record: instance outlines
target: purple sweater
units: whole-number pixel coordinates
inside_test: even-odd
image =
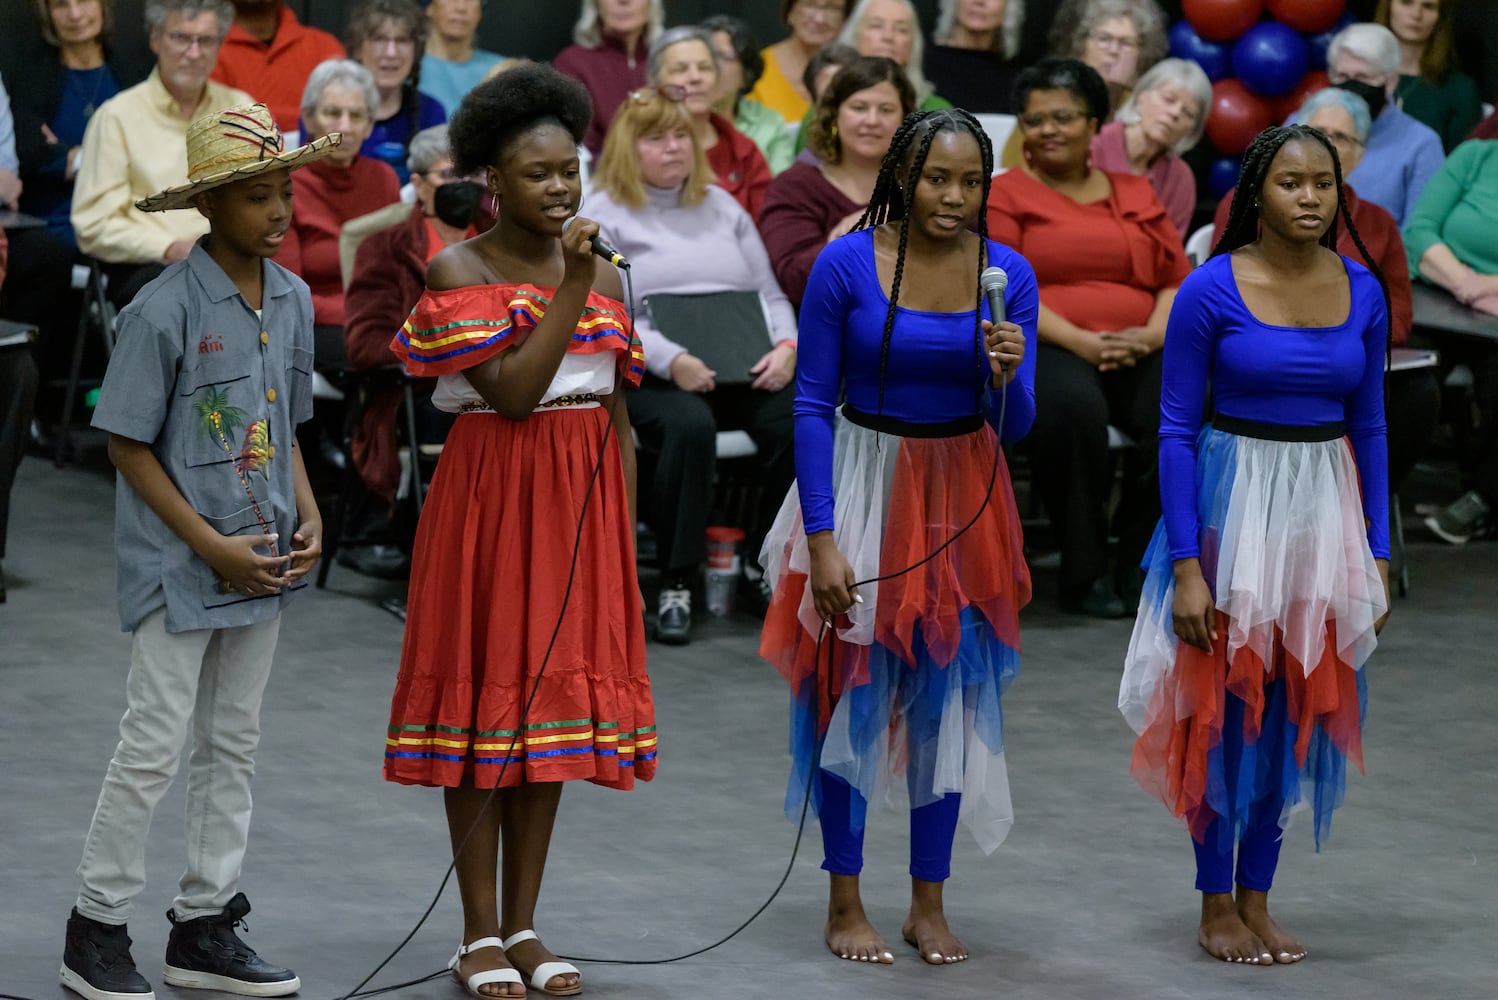
[[[630,91],[643,87],[646,81],[648,45],[643,36],[632,53],[626,52],[619,38],[604,34],[600,47],[590,48],[575,44],[563,49],[551,63],[555,69],[580,81],[588,91],[593,103],[593,114],[582,144],[597,158],[601,153],[607,131],[618,108]]]
[[[638,209],[616,203],[605,191],[595,190],[584,199],[580,214],[599,223],[604,236],[631,262],[635,296],[639,302],[652,293],[694,294],[727,291],[758,291],[768,307],[774,343],[797,340],[796,313],[776,280],[767,253],[752,219],[732,196],[717,186],[709,186],[704,200],[696,206],[682,206],[680,192],[646,187],[646,204]],[[661,378],[669,378],[670,364],[684,349],[653,327],[644,309],[634,315],[635,327],[644,348],[647,371]]]

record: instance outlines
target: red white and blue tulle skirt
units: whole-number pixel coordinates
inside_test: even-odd
[[[858,426],[838,414],[834,451],[835,542],[860,581],[893,574],[942,551],[909,573],[858,587],[862,600],[822,639],[809,585],[809,559],[798,489],[793,485],[766,539],[761,560],[774,593],[762,634],[760,654],[786,677],[791,691],[790,747],[792,760],[785,810],[793,822],[800,819],[814,765],[858,790],[864,802],[921,808],[951,793],[962,793],[959,817],[987,853],[1001,844],[1013,821],[1003,744],[1002,694],[1019,670],[1018,614],[1032,593],[1009,476],[996,436],[988,425],[950,438],[903,437]],[[861,830],[864,818],[855,799],[853,827]],[[812,806],[818,806],[820,781],[811,782]],[[971,521],[972,525],[948,546],[941,547]]]
[[[1364,666],[1376,643],[1374,625],[1386,609],[1386,596],[1368,542],[1354,457],[1346,438],[1322,442],[1282,442],[1231,434],[1208,425],[1200,432],[1197,451],[1197,502],[1202,570],[1216,605],[1218,636],[1210,655],[1180,641],[1173,632],[1174,571],[1163,522],[1144,557],[1147,576],[1124,668],[1118,706],[1137,735],[1130,768],[1137,781],[1185,822],[1199,843],[1215,818],[1219,836],[1234,837],[1272,821],[1287,829],[1295,812],[1310,809],[1318,848],[1344,795],[1348,761],[1362,769],[1361,733],[1367,700]]]

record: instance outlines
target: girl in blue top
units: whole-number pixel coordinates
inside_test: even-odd
[[[797,818],[809,793],[819,813],[831,888],[825,943],[841,959],[887,963],[894,959],[863,910],[858,886],[866,805],[900,774],[910,798],[912,902],[902,935],[932,965],[961,961],[968,953],[941,915],[956,823],[965,820],[986,852],[1000,844],[1012,820],[1002,746],[1000,694],[1018,669],[1018,611],[1030,597],[1030,581],[1000,441],[1019,440],[1031,427],[1037,287],[1031,267],[1011,249],[987,240],[984,212],[993,160],[986,134],[967,112],[942,110],[910,114],[892,140],[867,210],[853,233],[826,247],[813,267],[800,315],[795,428],[796,478],[761,555],[774,593],[759,651],[792,683],[792,765],[787,812]],[[978,275],[992,265],[1007,272],[1007,322],[991,323]]]
[[[1163,517],[1145,559],[1147,576],[1120,691],[1120,708],[1138,734],[1131,766],[1137,780],[1187,822],[1194,839],[1202,907],[1199,942],[1214,958],[1252,964],[1298,962],[1307,950],[1269,917],[1267,903],[1283,831],[1295,811],[1311,806],[1318,845],[1343,794],[1347,758],[1361,766],[1361,727],[1366,698],[1363,668],[1387,615],[1389,550],[1383,381],[1388,340],[1388,293],[1346,210],[1340,165],[1329,139],[1308,126],[1294,125],[1261,132],[1246,154],[1226,230],[1212,257],[1183,282],[1169,319],[1164,350],[1160,462]],[[1336,254],[1338,218],[1348,227],[1368,267]]]

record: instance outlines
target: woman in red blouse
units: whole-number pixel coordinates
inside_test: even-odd
[[[752,218],[758,218],[772,174],[758,146],[727,119],[711,110],[719,75],[717,60],[710,33],[694,25],[668,29],[650,46],[649,77],[653,84],[664,89],[679,88],[714,177],[714,183],[732,195]]]
[[[1061,552],[1060,599],[1065,609],[1103,617],[1120,617],[1137,592],[1140,561],[1160,511],[1156,459],[1161,369],[1159,353],[1174,292],[1189,271],[1179,234],[1145,177],[1094,170],[1090,163],[1090,143],[1108,112],[1108,91],[1099,73],[1077,60],[1048,58],[1020,73],[1015,89],[1024,163],[994,179],[988,203],[989,236],[1018,250],[1034,267],[1040,288],[1036,385],[1037,417],[1030,438],[1034,482],[1050,514]],[[1113,480],[1107,434],[1111,423],[1134,439],[1114,527],[1118,535],[1117,574],[1108,574],[1106,509]]]
[[[277,260],[309,285],[314,309],[316,363],[320,368],[340,370],[344,367],[343,327],[345,322],[344,289],[338,239],[345,222],[399,201],[399,182],[394,170],[382,161],[360,155],[360,145],[371,133],[378,107],[378,93],[370,71],[350,60],[330,60],[319,65],[310,75],[302,100],[302,119],[307,128],[307,142],[335,131],[344,135],[336,153],[293,174],[295,212]]]

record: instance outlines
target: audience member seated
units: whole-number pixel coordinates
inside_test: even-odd
[[[770,256],[778,283],[793,304],[799,307],[814,261],[826,244],[849,231],[859,218],[871,197],[881,163],[893,136],[906,115],[915,110],[914,90],[900,67],[889,59],[860,57],[838,72],[818,101],[815,118],[808,131],[807,148],[816,158],[814,162],[798,161],[771,182],[757,225]]]
[[[1078,59],[1098,71],[1108,88],[1111,110],[1122,107],[1141,75],[1167,54],[1166,19],[1156,0],[1066,0],[1057,13],[1051,29],[1051,51],[1054,56]]]
[[[1391,494],[1397,492],[1416,462],[1426,453],[1440,416],[1440,385],[1434,368],[1402,372],[1388,382],[1385,404],[1387,420],[1388,474]],[[1406,250],[1396,223],[1385,209],[1359,197],[1351,182],[1343,185],[1345,204],[1359,237],[1380,270],[1390,294],[1390,334],[1395,347],[1407,344],[1413,323],[1410,280]],[[1363,156],[1371,124],[1368,106],[1360,97],[1340,88],[1329,88],[1311,95],[1292,118],[1296,122],[1311,125],[1327,136],[1335,148],[1344,175],[1356,169]],[[1337,249],[1339,254],[1361,263],[1363,258],[1346,226],[1338,226]],[[1230,191],[1217,206],[1214,224],[1214,246],[1226,229],[1233,197]]]
[[[811,95],[812,100],[796,132],[795,149],[798,160],[815,164],[818,158],[806,149],[807,134],[815,115],[818,101],[839,71],[864,57],[853,46],[833,41],[817,51],[808,62],[803,73],[803,83]]]
[[[789,36],[762,50],[764,70],[748,96],[778,113],[788,122],[799,121],[810,113],[815,102],[815,95],[805,81],[806,68],[814,56],[837,37],[853,5],[853,0],[781,0],[781,18],[789,30]]]
[[[1014,80],[1021,66],[1013,59],[1019,47],[1021,25],[1025,14],[1026,0],[941,0],[932,46],[927,50],[924,61],[925,74],[937,91],[957,106],[976,114],[1012,114],[1011,95]]]
[[[357,228],[367,229],[348,268],[344,339],[348,367],[356,372],[393,366],[389,345],[394,331],[399,329],[423,292],[428,262],[443,248],[477,234],[474,225],[485,192],[481,181],[454,176],[445,124],[418,132],[411,144],[408,165],[418,201],[392,205],[346,224],[344,237]],[[360,421],[353,433],[352,460],[364,484],[381,503],[360,534],[386,539],[365,546],[340,548],[339,562],[372,576],[398,576],[407,566],[415,525],[391,517],[401,477],[397,424],[403,394],[396,384],[366,391]],[[416,391],[416,420],[422,443],[441,443],[454,417],[430,406],[430,384]]]
[[[11,491],[18,466],[24,454],[39,376],[31,355],[25,346],[0,346],[0,564],[5,557]],[[8,248],[5,231],[0,229],[0,289],[6,285]],[[4,295],[0,292],[0,316],[11,318]],[[6,600],[5,578],[0,565],[0,604]]]
[[[552,61],[554,68],[582,82],[592,99],[593,115],[583,145],[596,160],[601,152],[605,135],[616,111],[628,93],[646,84],[649,48],[664,28],[663,0],[602,0],[581,0],[581,13],[572,33],[574,43],[561,51]]]
[[[1041,295],[1035,393],[1038,413],[1028,441],[1035,486],[1049,513],[1061,553],[1060,600],[1064,609],[1102,617],[1120,617],[1137,597],[1140,562],[1160,512],[1157,461],[1162,346],[1166,322],[1177,287],[1190,270],[1178,232],[1145,178],[1095,168],[1089,159],[1092,140],[1108,112],[1108,87],[1096,70],[1077,60],[1048,58],[1020,73],[1015,92],[1023,141],[1023,166],[993,178],[987,215],[989,236],[1021,253],[1034,267]],[[1132,437],[1114,529],[1118,537],[1116,574],[1108,574],[1108,505],[1113,479],[1107,439],[1110,423]]]
[[[32,0],[38,23],[38,35],[27,53],[6,69],[12,81],[25,80],[25,87],[16,87],[13,100],[20,179],[24,185],[19,210],[46,220],[47,227],[72,250],[77,246],[70,219],[73,190],[85,128],[99,106],[119,93],[122,87],[138,83],[141,77],[123,64],[110,46],[109,27],[113,20],[112,0]],[[12,258],[30,257],[32,251],[13,239]]]
[[[1212,98],[1211,83],[1196,61],[1168,58],[1156,64],[1141,76],[1135,88],[1118,112],[1115,121],[1104,124],[1093,141],[1091,149],[1094,165],[1106,172],[1145,175],[1184,240],[1188,235],[1198,199],[1194,173],[1181,157],[1202,139]]]
[[[863,56],[890,58],[900,66],[911,83],[920,111],[953,107],[949,100],[937,95],[922,71],[924,42],[917,14],[910,0],[859,0],[838,38],[841,43],[853,45]]]
[[[1353,24],[1333,37],[1327,49],[1328,73],[1332,83],[1365,99],[1373,119],[1365,154],[1357,170],[1346,173],[1346,181],[1356,185],[1363,199],[1384,207],[1402,227],[1425,186],[1442,163],[1444,156],[1440,138],[1433,130],[1404,112],[1393,100],[1398,82],[1399,42],[1388,28],[1372,24]]]
[[[19,161],[16,148],[15,123],[8,93],[0,79],[0,210],[14,210],[18,207],[24,185],[19,176]]]
[[[416,132],[445,122],[447,115],[441,103],[419,90],[419,63],[416,56],[423,48],[427,23],[424,13],[410,0],[365,0],[351,15],[347,37],[350,56],[372,73],[378,94],[378,111],[361,153],[390,165],[403,185],[408,179],[407,157],[409,143]]]
[[[663,92],[682,102],[692,118],[698,141],[714,174],[713,182],[731,194],[752,217],[757,217],[772,176],[764,156],[753,141],[735,128],[729,120],[713,110],[713,99],[718,83],[719,71],[711,36],[704,30],[693,25],[667,29],[650,47],[649,74],[652,83]]]
[[[212,78],[217,82],[249,92],[259,101],[267,105],[280,129],[288,134],[298,130],[299,101],[309,75],[316,66],[325,61],[344,58],[346,52],[335,36],[317,28],[302,25],[290,7],[281,0],[233,0],[235,19],[224,41]]]
[[[476,47],[476,33],[482,16],[484,0],[430,0],[427,6],[428,34],[420,69],[421,91],[441,102],[447,115],[452,115],[465,95],[486,78],[490,70],[504,61],[504,56]]]
[[[301,114],[307,142],[338,131],[343,137],[335,153],[292,173],[295,211],[276,261],[303,279],[310,288],[314,311],[316,363],[322,370],[339,371],[345,367],[344,350],[345,297],[339,250],[340,231],[346,222],[399,201],[399,182],[388,164],[361,154],[361,143],[367,136],[380,98],[371,72],[349,59],[325,62],[313,70],[303,95]]]
[[[1467,138],[1474,139],[1498,139],[1498,111],[1494,111],[1485,118],[1473,129]]]
[[[70,354],[67,333],[75,320],[69,313],[69,290],[74,249],[59,232],[44,227],[25,227],[7,233],[0,229],[0,238],[9,237],[9,268],[0,267],[0,316],[36,325],[42,336],[34,345],[0,350],[0,362],[7,370],[0,382],[16,393],[39,379],[37,369],[50,378],[63,376]],[[0,210],[23,207],[30,188],[17,174],[22,168],[17,151],[15,124],[4,83],[0,80]],[[40,450],[50,450],[39,423],[32,424],[32,407],[28,401],[20,426],[24,437],[29,430],[32,445]],[[19,396],[13,401],[0,396],[0,438],[6,433],[6,420],[21,417]],[[0,440],[0,464],[4,459],[5,443]],[[0,467],[0,486],[5,477]]]
[[[1404,112],[1432,128],[1441,138],[1444,150],[1448,153],[1464,140],[1482,116],[1481,98],[1476,82],[1457,68],[1453,49],[1452,0],[1380,0],[1373,21],[1390,29],[1398,41],[1400,54],[1399,77],[1394,97]]]
[[[631,264],[638,309],[634,318],[648,366],[644,384],[627,394],[630,419],[644,450],[657,456],[653,478],[640,486],[657,541],[662,573],[657,638],[672,644],[690,641],[690,588],[706,557],[706,532],[713,489],[716,431],[742,428],[755,440],[760,484],[768,498],[783,496],[795,476],[791,456],[797,321],[792,306],[778,285],[753,221],[737,200],[712,182],[696,114],[655,89],[633,94],[615,115],[584,209]],[[763,337],[756,362],[739,371],[718,371],[673,338],[698,315],[713,326],[714,337]],[[670,313],[656,297],[708,295],[729,292],[758,293],[750,316],[706,299]],[[757,553],[775,509],[771,500],[749,528],[745,553]],[[718,324],[708,315],[737,317]]]
[[[146,31],[156,64],[144,81],[101,104],[85,129],[75,180],[71,218],[80,250],[105,264],[111,301],[122,307],[167,265],[186,258],[197,239],[208,232],[207,221],[196,212],[142,212],[134,203],[187,179],[186,132],[190,122],[201,115],[255,102],[248,94],[210,80],[220,46],[232,22],[233,9],[228,0],[160,0],[145,7]]]
[[[1442,288],[1468,307],[1498,316],[1498,241],[1493,236],[1498,213],[1498,140],[1470,140],[1457,148],[1425,189],[1404,227],[1404,239],[1411,274]],[[1474,447],[1462,456],[1465,494],[1426,522],[1436,534],[1455,545],[1490,533],[1494,526],[1493,511],[1498,508],[1498,349],[1489,342],[1445,338],[1440,345],[1444,362],[1466,364],[1472,370],[1479,425]]]
[[[713,110],[731,122],[760,149],[772,174],[778,174],[791,164],[796,154],[794,139],[787,129],[786,120],[778,113],[746,96],[761,75],[763,67],[758,41],[744,20],[726,15],[715,15],[703,21],[701,27],[709,33],[718,65],[718,83],[714,95]]]

